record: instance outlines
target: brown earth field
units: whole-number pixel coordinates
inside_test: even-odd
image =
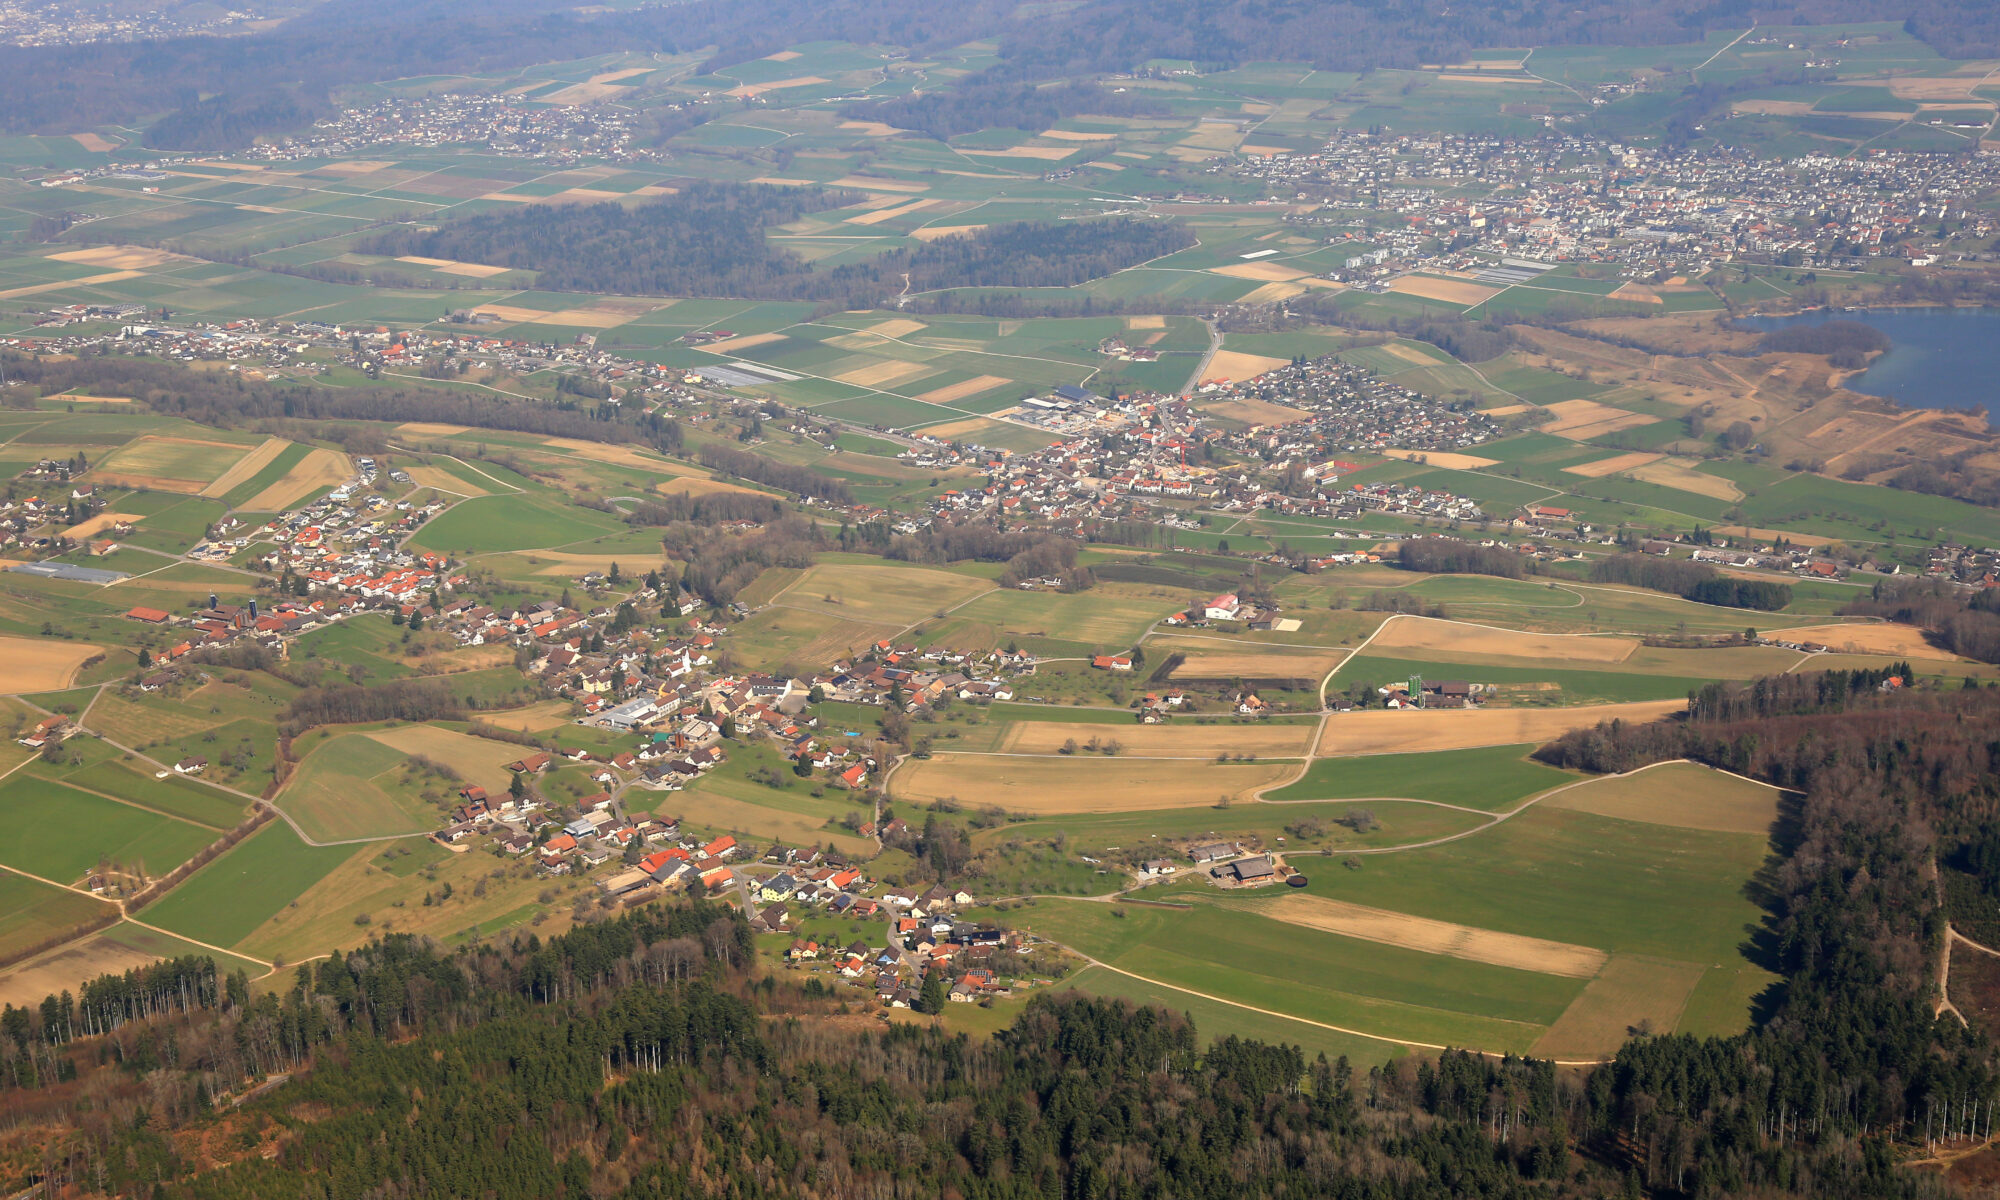
[[[1225,350],[1215,354],[1198,382],[1221,379],[1242,382],[1287,365],[1287,360],[1277,358]]]
[[[1541,973],[1587,979],[1596,976],[1610,956],[1600,949],[1439,921],[1302,893],[1291,893],[1254,906],[1261,915],[1305,927],[1429,953]]]
[[[1082,746],[1092,740],[1115,740],[1122,746],[1121,755],[1210,759],[1219,753],[1247,753],[1270,757],[1304,757],[1311,745],[1317,730],[1308,725],[1201,726],[1189,724],[1116,726],[1094,723],[1028,721],[1013,723],[996,748],[999,753],[1056,754],[1068,740]]]
[[[0,635],[0,694],[31,693],[59,690],[71,686],[82,663],[102,652],[103,648],[93,644],[68,641],[46,640]]]
[[[121,521],[137,523],[143,520],[143,516],[136,514],[104,511],[65,531],[64,536],[74,540],[80,540],[93,537],[102,531]]]
[[[1782,631],[1783,640],[1795,642],[1815,642],[1841,652],[1929,659],[1962,659],[1930,643],[1921,629],[1912,626],[1887,623],[1865,623],[1857,622],[1789,628]]]
[[[1574,729],[1587,728],[1607,719],[1643,723],[1686,710],[1684,699],[1554,708],[1393,711],[1375,710],[1337,714],[1327,719],[1318,752],[1322,756],[1347,756],[1382,753],[1410,753],[1501,745],[1546,742]]]
[[[1495,627],[1402,614],[1387,619],[1367,646],[1371,653],[1398,650],[1421,653],[1431,661],[1443,661],[1460,654],[1500,656],[1537,659],[1552,662],[1618,663],[1628,659],[1641,643],[1634,638],[1531,633]]]
[[[1285,763],[1224,764],[1102,758],[1079,761],[1075,758],[948,753],[925,760],[909,760],[889,777],[889,793],[900,801],[929,802],[953,796],[968,806],[997,805],[1009,811],[1037,815],[1129,811],[1214,805],[1220,795],[1242,801],[1258,789],[1296,774],[1296,766]]]
[[[250,479],[281,454],[290,443],[282,439],[273,437],[260,444],[205,487],[199,494],[205,497],[213,498],[222,496],[239,484]]]
[[[339,451],[316,447],[281,477],[240,506],[246,511],[261,512],[283,512],[323,487],[332,487],[346,480],[350,473],[349,461]]]

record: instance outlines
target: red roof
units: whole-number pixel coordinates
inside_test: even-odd
[[[167,611],[144,607],[136,607],[128,611],[126,615],[129,618],[151,623],[158,623],[168,620],[170,615]]]

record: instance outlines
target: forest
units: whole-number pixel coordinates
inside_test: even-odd
[[[1085,114],[1127,117],[1154,117],[1172,112],[1165,104],[1132,95],[1122,95],[1092,83],[1070,83],[1046,88],[1009,79],[1005,68],[996,68],[990,73],[962,81],[949,90],[922,92],[887,100],[850,104],[840,111],[847,118],[881,122],[940,140],[989,128],[1014,128],[1039,134],[1065,118]]]
[[[1396,564],[1406,570],[1430,573],[1479,574],[1518,579],[1535,572],[1535,561],[1504,547],[1486,547],[1455,538],[1433,537],[1403,539],[1397,550]]]
[[[446,258],[540,271],[537,287],[578,292],[824,301],[848,308],[879,306],[905,291],[963,287],[1068,287],[1192,245],[1195,235],[1180,223],[1127,218],[1066,222],[1015,222],[888,252],[870,260],[822,271],[766,239],[766,231],[808,214],[857,203],[858,192],[772,185],[697,182],[685,185],[680,194],[643,204],[541,205],[464,217],[432,229],[400,228],[379,233],[362,244],[368,254]]]
[[[670,419],[603,404],[586,409],[576,404],[509,400],[422,387],[325,387],[246,380],[241,375],[196,371],[182,364],[111,355],[95,355],[65,360],[5,354],[3,363],[9,380],[32,385],[44,396],[71,390],[128,396],[159,413],[223,428],[241,428],[253,421],[316,423],[304,436],[329,437],[324,421],[434,422],[617,444],[640,444],[671,453],[682,447],[682,428]]]

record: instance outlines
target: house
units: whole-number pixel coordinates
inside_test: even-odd
[[[549,765],[552,760],[552,756],[545,752],[527,756],[508,764],[508,769],[517,773],[532,774],[539,772]]]
[[[1276,867],[1272,858],[1266,855],[1239,860],[1219,869],[1233,877],[1238,884],[1258,883],[1268,881],[1276,876]]]
[[[165,611],[147,607],[134,607],[125,614],[127,618],[151,624],[161,624],[170,620],[170,614]]]
[[[1172,874],[1178,869],[1169,859],[1155,859],[1143,863],[1139,872],[1144,876],[1155,877]]]
[[[196,775],[202,773],[208,765],[208,761],[205,757],[197,756],[191,756],[182,759],[175,763],[173,768],[176,773],[184,775]]]
[[[1093,668],[1099,669],[1130,672],[1133,668],[1133,661],[1130,656],[1122,655],[1116,656],[1095,655],[1092,661]]]
[[[1233,592],[1212,597],[1202,608],[1203,618],[1210,620],[1234,620],[1242,609],[1239,597]]]

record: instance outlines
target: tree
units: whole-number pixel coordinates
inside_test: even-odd
[[[948,1000],[948,991],[944,979],[944,969],[934,965],[927,973],[921,992],[913,1007],[916,1012],[927,1014],[936,1014],[942,1012]]]
[[[137,662],[138,666],[143,669],[151,667],[153,659],[148,648],[142,646],[138,651]]]

